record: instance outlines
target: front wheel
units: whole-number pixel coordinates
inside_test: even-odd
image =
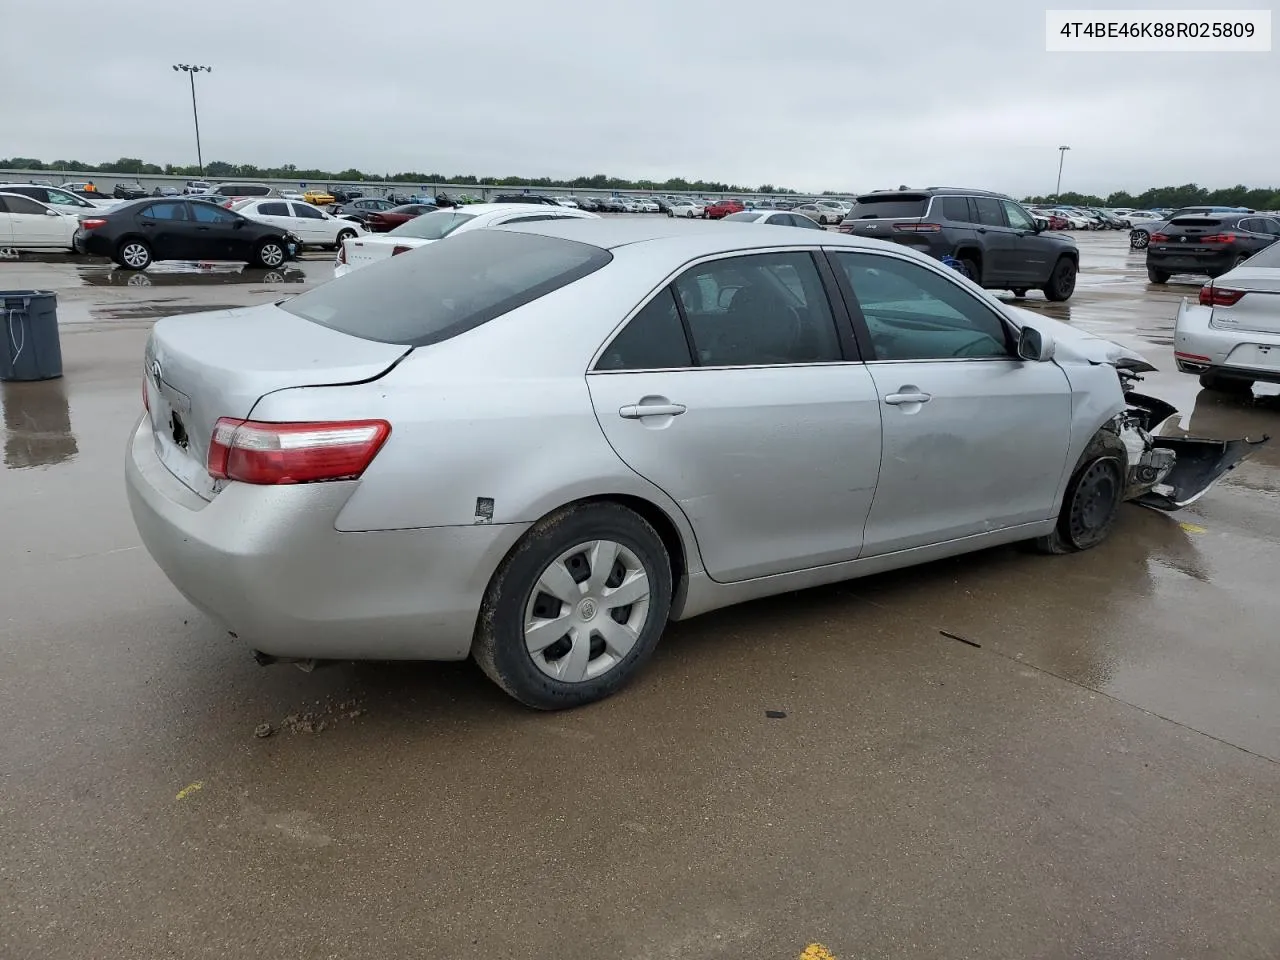
[[[268,269],[276,268],[282,265],[286,258],[286,251],[282,242],[274,240],[266,240],[258,248],[256,254],[256,260],[259,266]]]
[[[1047,299],[1051,301],[1060,302],[1068,300],[1073,294],[1077,276],[1077,268],[1075,262],[1067,257],[1061,257],[1055,265],[1048,282],[1042,289]]]
[[[1056,526],[1052,532],[1030,542],[1037,551],[1049,554],[1062,554],[1089,549],[1104,541],[1113,527],[1123,499],[1127,461],[1127,453],[1123,443],[1117,435],[1108,431],[1100,431],[1085,450],[1067,488]]]
[[[608,697],[627,683],[653,651],[666,624],[671,600],[671,565],[662,541],[652,526],[635,512],[611,502],[567,506],[534,524],[495,573],[482,602],[471,654],[488,677],[521,703],[542,711],[574,707]]]
[[[1167,271],[1148,266],[1147,271],[1149,282],[1155,284],[1166,284],[1170,278],[1171,274]]]

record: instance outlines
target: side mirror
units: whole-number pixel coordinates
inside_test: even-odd
[[[46,216],[50,216],[55,217],[62,216],[58,212],[52,209],[46,209],[45,212]]]
[[[1037,233],[1041,232],[1047,229],[1049,225],[1048,219],[1040,218],[1035,218],[1035,228]]]
[[[1020,331],[1017,350],[1020,359],[1044,363],[1053,359],[1055,347],[1052,335],[1046,332],[1038,330],[1031,326],[1023,326]]]

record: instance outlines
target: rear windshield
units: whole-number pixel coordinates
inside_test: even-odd
[[[1176,218],[1170,221],[1170,226],[1195,227],[1216,227],[1221,225],[1222,221],[1218,219],[1199,216],[1185,216]]]
[[[1247,261],[1248,267],[1275,268],[1280,267],[1280,241],[1268,246]]]
[[[724,221],[755,221],[761,218],[763,214],[753,212],[745,211],[725,216]]]
[[[428,240],[440,240],[469,220],[474,219],[474,215],[452,210],[442,210],[424,214],[399,226],[388,232],[388,235],[404,236]]]
[[[848,217],[850,219],[865,219],[919,217],[924,215],[928,200],[927,196],[897,194],[882,197],[872,196],[859,197]]]
[[[608,251],[592,245],[532,234],[493,230],[473,230],[444,243],[432,244],[405,255],[388,258],[280,304],[283,310],[323,326],[363,339],[422,347],[451,338],[597,271],[613,259]]]

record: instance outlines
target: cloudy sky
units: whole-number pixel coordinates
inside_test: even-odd
[[[1280,185],[1280,131],[1269,107],[1280,84],[1278,54],[1046,54],[1044,10],[1073,4],[1022,0],[648,0],[439,3],[432,0],[221,0],[217,4],[146,0],[117,5],[91,0],[3,0],[1,78],[7,91],[0,154],[94,161],[129,156],[159,162],[195,162],[188,80],[170,69],[173,62],[210,63],[214,72],[197,78],[204,160],[320,168],[539,176],[610,175],[661,180],[671,176],[844,191],[957,182],[1021,194],[1053,191],[1060,144],[1069,144],[1062,189],[1099,192],[1179,183]],[[1273,0],[1163,2],[1158,7],[1271,8]],[[1094,2],[1074,6],[1131,9],[1156,4]]]

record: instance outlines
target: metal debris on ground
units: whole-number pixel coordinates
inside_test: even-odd
[[[950,632],[944,630],[940,630],[939,633],[943,636],[960,642],[976,648],[981,648],[981,644],[975,641],[970,640]]]
[[[335,703],[330,702],[323,709],[287,715],[281,722],[280,728],[291,733],[313,734],[322,732],[342,720],[356,719],[365,713],[365,709],[359,705],[356,699],[352,698]],[[320,701],[315,701],[318,707]]]
[[[254,735],[257,738],[266,738],[272,735],[274,731],[272,725],[269,723],[261,723],[255,728]]]
[[[786,718],[787,714],[785,711],[779,710],[766,710],[765,715],[767,718],[776,719]]]

